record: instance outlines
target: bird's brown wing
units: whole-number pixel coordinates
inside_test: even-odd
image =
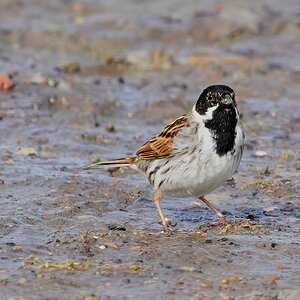
[[[144,160],[151,160],[163,158],[171,155],[171,148],[173,141],[174,137],[184,128],[189,126],[188,117],[187,115],[183,115],[177,119],[164,128],[162,132],[151,139],[147,142],[141,147],[139,149],[136,154],[137,157]]]

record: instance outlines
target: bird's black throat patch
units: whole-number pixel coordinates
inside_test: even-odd
[[[220,105],[212,114],[212,119],[205,121],[205,125],[211,132],[216,143],[216,151],[218,155],[222,156],[233,150],[236,134],[237,117],[237,113],[233,105],[227,106]]]

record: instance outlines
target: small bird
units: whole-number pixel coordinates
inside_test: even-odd
[[[163,193],[178,197],[196,196],[208,206],[217,216],[222,223],[226,223],[225,216],[209,203],[205,196],[221,185],[236,172],[242,158],[244,145],[244,131],[239,119],[239,112],[236,104],[234,91],[230,87],[223,85],[213,85],[204,89],[190,113],[181,116],[167,126],[163,130],[140,147],[134,156],[95,163],[82,168],[86,170],[91,169],[98,169],[103,167],[128,166],[140,172],[146,176],[153,187],[152,199],[155,204],[165,231],[169,232],[170,228],[166,218],[165,218],[160,205]]]

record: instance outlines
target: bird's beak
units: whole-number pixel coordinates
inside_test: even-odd
[[[221,103],[225,105],[228,105],[233,104],[233,100],[230,95],[226,95],[222,100]]]

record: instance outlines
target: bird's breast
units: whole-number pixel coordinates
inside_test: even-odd
[[[240,130],[236,136],[232,150],[221,156],[216,150],[216,141],[208,128],[202,127],[192,134],[184,131],[178,138],[174,140],[173,153],[171,157],[154,161],[149,169],[147,173],[149,180],[154,186],[155,189],[159,188],[168,194],[184,197],[194,195],[199,196],[206,195],[222,184],[235,173],[240,161],[242,148],[242,138]],[[194,130],[192,128],[187,130]]]

